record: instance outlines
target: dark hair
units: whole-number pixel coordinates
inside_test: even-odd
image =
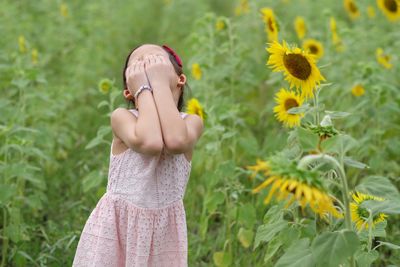
[[[170,60],[173,66],[175,71],[178,76],[182,74],[183,74],[183,69],[178,64],[174,56],[161,46],[159,47],[163,48],[168,54]],[[127,85],[127,81],[125,73],[127,68],[130,57],[133,52],[142,45],[138,45],[132,50],[131,50],[126,59],[125,64],[123,70],[123,83],[124,89],[128,88]],[[183,111],[182,110],[184,103],[184,99],[185,85],[183,85],[182,88],[182,92],[178,101],[178,105],[177,107],[179,111]],[[129,109],[129,104],[132,103],[134,107],[135,108],[136,108],[134,100],[127,100],[128,107]],[[188,85],[187,82],[186,85]]]

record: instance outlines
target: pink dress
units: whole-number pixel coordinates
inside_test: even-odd
[[[164,149],[159,157],[138,153],[130,148],[120,154],[114,155],[110,151],[110,160],[107,189],[90,215],[83,229],[76,251],[73,263],[73,267],[144,267],[148,266],[157,267],[174,267],[187,266],[188,247],[186,217],[183,200],[191,169],[191,163],[186,158],[184,154],[167,154]],[[138,110],[132,109],[130,110],[135,116],[139,114]],[[182,118],[186,118],[186,113],[180,112]]]

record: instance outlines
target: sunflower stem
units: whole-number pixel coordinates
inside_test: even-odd
[[[329,155],[325,154],[319,154],[315,155],[308,155],[302,158],[298,163],[298,169],[305,169],[313,162],[317,162],[321,160],[324,160],[332,164],[338,172],[340,176],[342,184],[342,191],[343,201],[345,209],[345,225],[348,230],[352,231],[351,219],[349,199],[349,192],[346,175],[342,164],[341,164],[333,157]],[[354,257],[351,255],[350,262],[350,267],[354,267],[355,265]]]

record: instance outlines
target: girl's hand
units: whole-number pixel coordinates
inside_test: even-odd
[[[159,85],[163,85],[163,86],[167,85],[169,88],[173,88],[174,85],[177,81],[176,74],[172,64],[164,55],[148,55],[145,59],[146,64],[145,65],[145,73],[146,73],[151,86],[154,90],[154,87],[159,87]]]
[[[146,76],[145,71],[145,61],[138,61],[136,60],[127,68],[126,73],[128,90],[130,91],[133,96],[139,88],[140,86],[144,85],[148,85],[149,83]]]

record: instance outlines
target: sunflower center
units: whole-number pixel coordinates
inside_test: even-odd
[[[268,26],[271,32],[274,32],[275,31],[274,24],[271,18],[269,18],[268,21]]]
[[[384,3],[385,8],[391,12],[396,13],[397,9],[397,5],[396,1],[392,0],[385,0]]]
[[[318,52],[318,47],[314,45],[310,45],[309,48],[310,52],[313,54],[317,54]]]
[[[353,2],[349,2],[349,8],[352,13],[357,13],[358,10],[356,6]]]
[[[283,59],[284,65],[288,70],[290,74],[299,79],[304,80],[305,80],[310,76],[311,72],[311,66],[307,59],[303,56],[304,55],[289,53],[291,54],[284,55]]]
[[[287,99],[284,103],[285,109],[287,111],[292,108],[294,107],[298,107],[299,106],[298,103],[295,99],[291,98]]]

